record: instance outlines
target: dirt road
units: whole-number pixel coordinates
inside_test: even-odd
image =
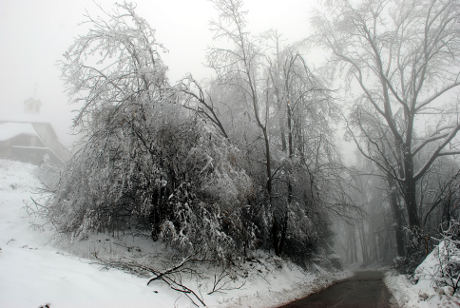
[[[391,296],[383,281],[383,273],[376,271],[364,271],[355,273],[355,276],[334,285],[320,292],[281,307],[279,308],[290,308],[311,307],[315,308],[324,307],[370,308],[374,307],[378,308],[397,307],[396,305],[390,302]]]

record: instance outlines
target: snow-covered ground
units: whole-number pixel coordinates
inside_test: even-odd
[[[460,296],[459,291],[452,297],[452,290],[449,286],[438,286],[435,280],[439,280],[440,274],[438,247],[436,247],[417,268],[411,280],[408,276],[398,274],[394,272],[388,272],[385,277],[385,283],[393,295],[399,306],[403,308],[420,308],[443,307],[460,307]],[[439,246],[442,253],[443,245],[443,241]]]
[[[159,268],[166,268],[167,256],[165,248],[147,239],[131,234],[98,234],[83,240],[70,240],[65,237],[56,235],[49,226],[33,213],[35,205],[30,200],[40,198],[36,193],[40,183],[36,176],[37,169],[34,165],[0,159],[0,307],[38,307],[47,303],[52,307],[190,307],[194,306],[186,296],[171,289],[162,281],[155,281],[147,286],[148,278],[136,276],[116,269],[105,269],[91,257],[95,253],[107,259],[133,259],[137,262],[149,262]],[[200,277],[187,275],[179,277],[183,283],[197,292],[204,300],[207,305],[213,307],[273,307],[311,293],[345,277],[350,273],[333,274],[319,271],[309,274],[293,264],[267,255],[261,252],[257,257],[245,264],[236,273],[224,277],[225,290],[208,295],[212,289],[214,278],[219,276],[220,270],[209,265],[196,265],[195,271],[201,273]]]

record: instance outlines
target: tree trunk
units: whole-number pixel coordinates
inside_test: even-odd
[[[403,169],[404,173],[403,175],[404,179],[403,184],[403,196],[407,210],[409,227],[414,229],[414,227],[419,228],[421,227],[418,211],[416,197],[416,180],[414,176],[414,165],[413,158],[411,154],[411,149],[410,144],[406,144],[403,148],[404,153],[403,157]]]
[[[287,146],[286,142],[285,135],[284,125],[281,124],[282,120],[280,120],[280,137],[281,141],[282,151],[285,152],[287,151]]]
[[[448,192],[446,199],[443,201],[442,206],[442,213],[441,224],[441,228],[446,229],[449,226],[451,218],[451,214],[452,196],[451,190],[449,187]],[[442,233],[442,229],[440,230]]]
[[[416,183],[414,177],[407,177],[404,183],[404,198],[407,210],[409,226],[412,228],[415,227],[420,227],[420,220],[418,216],[417,204],[416,199]]]
[[[366,242],[364,226],[364,222],[362,220],[359,224],[359,229],[358,227],[360,243],[361,247],[362,259],[363,264],[368,264],[369,260],[367,243]]]
[[[268,135],[267,130],[265,127],[262,131],[263,131],[264,140],[265,144],[266,168],[266,178],[267,176],[266,183],[266,187],[269,200],[269,201],[271,205],[272,199],[272,184],[271,167],[270,148]]]
[[[397,248],[397,252],[398,256],[405,256],[404,238],[403,225],[403,214],[397,200],[397,191],[395,185],[391,182],[393,182],[391,178],[388,178],[388,183],[390,191],[390,205],[393,215],[395,224],[394,225],[395,229],[395,233]]]
[[[293,145],[292,126],[292,117],[290,105],[290,103],[288,100],[287,105],[287,114],[288,120],[287,118],[288,130],[288,138],[289,154],[289,158],[292,158],[293,154]]]

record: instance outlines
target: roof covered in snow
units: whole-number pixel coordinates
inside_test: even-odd
[[[16,115],[12,115],[4,116],[0,115],[0,123],[10,122],[23,123],[50,123],[51,119],[48,117],[41,114],[14,114]]]
[[[16,123],[12,122],[6,123],[1,123],[0,121],[0,141],[5,141],[19,135],[24,134],[35,136],[39,136],[38,135],[33,127],[31,123]]]
[[[70,153],[64,145],[60,142],[52,125],[46,118],[38,114],[22,114],[22,115],[3,117],[0,116],[0,142],[8,140],[16,136],[24,134],[36,136],[41,140],[43,144],[51,150],[62,163],[66,161],[71,157]]]

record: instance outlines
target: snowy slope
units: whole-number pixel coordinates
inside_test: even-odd
[[[385,278],[385,283],[392,293],[399,306],[403,308],[417,308],[446,307],[460,307],[460,295],[456,293],[454,297],[450,296],[451,292],[447,286],[440,287],[436,284],[436,280],[439,279],[440,272],[439,263],[438,248],[436,247],[415,270],[413,279],[417,283],[413,283],[407,276],[394,273],[388,273]],[[440,242],[439,247],[441,251],[444,247],[444,242]]]
[[[52,233],[40,231],[30,223],[38,223],[28,216],[26,204],[40,183],[32,176],[35,166],[11,161],[0,160],[0,238],[0,307],[37,307],[46,303],[59,307],[151,307],[152,301],[171,308],[178,296],[168,289],[158,293],[153,293],[151,289],[145,286],[145,280],[119,271],[101,271],[99,266],[81,258],[74,257],[51,246],[52,239]]]
[[[139,261],[157,262],[156,266],[161,267],[161,261],[164,257],[164,248],[146,239],[136,238],[131,235],[117,235],[98,234],[82,241],[63,240],[52,232],[52,228],[31,213],[31,197],[35,199],[39,198],[36,191],[40,184],[34,175],[37,171],[36,166],[0,159],[0,307],[36,307],[48,303],[53,307],[194,307],[189,299],[182,294],[172,290],[159,280],[147,286],[147,278],[132,275],[116,269],[104,270],[89,257],[94,253],[109,259],[129,257]],[[219,274],[219,269],[204,265],[195,268],[201,273],[201,277],[182,277],[183,283],[197,291],[207,304],[212,307],[267,307],[279,305],[324,287],[345,275],[331,275],[327,273],[309,273],[290,263],[269,256],[261,252],[254,261],[246,263],[241,269],[242,274],[227,280],[227,288],[234,289],[207,295],[212,288],[215,275]]]

